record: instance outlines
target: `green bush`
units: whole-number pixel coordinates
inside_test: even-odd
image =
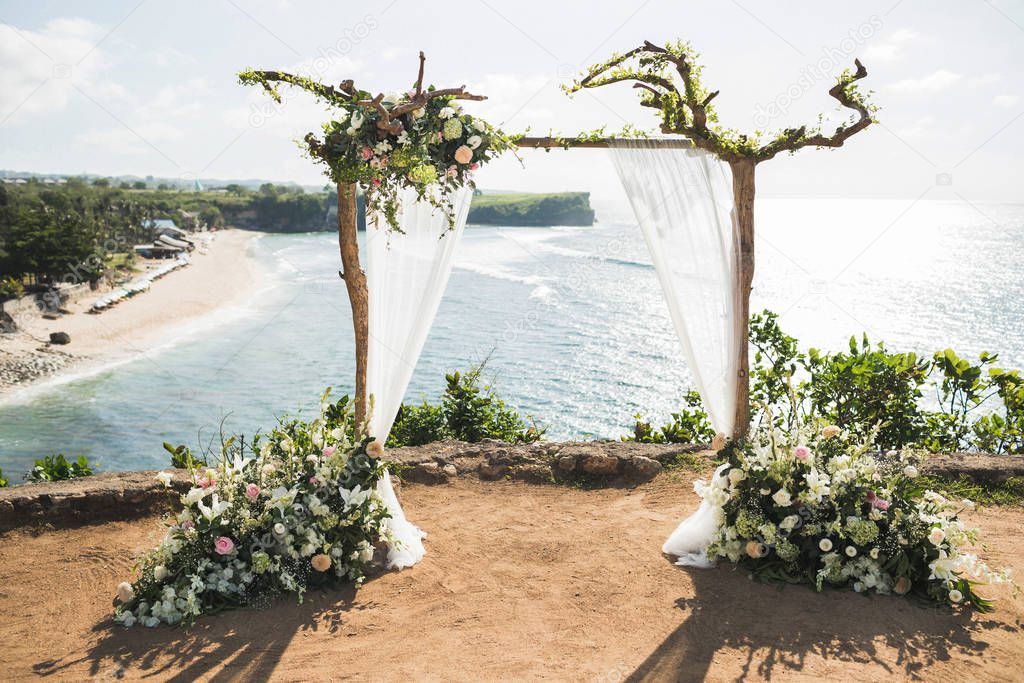
[[[478,442],[485,438],[489,438],[512,443],[530,443],[540,440],[545,432],[530,417],[524,418],[498,398],[490,386],[480,384],[483,365],[463,373],[455,372],[446,375],[446,390],[439,406],[425,401],[418,406],[402,404],[387,442],[389,447],[423,444],[445,439]]]
[[[64,454],[46,456],[36,460],[33,468],[26,478],[30,481],[35,482],[68,480],[93,475],[93,469],[85,455],[79,455],[75,461],[69,461]]]
[[[0,470],[0,488],[7,487],[9,484],[8,479],[4,478],[3,473],[1,468]]]
[[[175,468],[192,470],[198,467],[204,467],[208,465],[206,460],[195,456],[189,447],[185,445],[174,446],[167,442],[163,442],[163,448],[171,455],[171,466]]]
[[[791,431],[796,423],[816,421],[840,426],[863,440],[875,431],[874,443],[882,450],[916,446],[935,452],[978,451],[1024,455],[1024,381],[1017,370],[1009,371],[996,367],[998,355],[982,352],[977,363],[959,357],[951,348],[937,353],[929,361],[911,353],[891,353],[882,342],[872,344],[865,334],[860,341],[851,337],[848,351],[829,353],[813,348],[802,354],[796,340],[780,330],[777,314],[767,311],[750,317],[750,342],[753,350],[750,383],[753,425],[771,425]],[[712,432],[697,392],[690,391],[684,398],[684,411],[672,414],[673,421],[657,431],[637,415],[633,434],[622,439],[658,443],[707,441]],[[930,408],[922,399],[934,393],[937,409]]]
[[[703,409],[699,393],[694,390],[689,390],[683,395],[684,408],[678,412],[671,414],[672,421],[658,429],[654,429],[649,422],[644,422],[639,414],[635,415],[634,435],[621,437],[623,441],[634,441],[644,443],[705,443],[713,439],[715,433],[706,414]]]

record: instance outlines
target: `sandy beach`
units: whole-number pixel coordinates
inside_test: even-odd
[[[101,292],[68,305],[69,314],[52,321],[37,315],[20,319],[20,331],[0,337],[0,363],[9,366],[43,364],[43,370],[28,369],[26,380],[13,383],[0,383],[0,398],[10,396],[47,376],[57,376],[73,368],[78,371],[139,355],[163,343],[174,334],[175,329],[213,313],[223,307],[244,302],[255,292],[260,280],[257,267],[249,252],[250,243],[257,236],[252,232],[230,229],[215,232],[208,248],[192,251],[192,263],[154,282],[148,291],[126,300],[99,314],[87,313],[93,301],[101,296]],[[67,332],[72,342],[63,346],[47,345],[51,332]]]

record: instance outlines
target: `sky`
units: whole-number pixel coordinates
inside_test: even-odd
[[[806,150],[765,163],[758,170],[759,196],[960,198],[967,201],[1024,200],[1024,0],[894,0],[839,3],[756,0],[650,0],[646,2],[463,0],[459,2],[384,0],[372,3],[265,0],[34,2],[0,0],[0,168],[38,172],[224,179],[255,178],[315,185],[325,181],[318,168],[301,155],[295,141],[330,115],[302,93],[289,94],[279,106],[256,89],[238,86],[235,73],[246,67],[300,71],[333,83],[349,77],[367,91],[390,92],[409,87],[415,79],[418,49],[427,54],[426,80],[440,87],[461,85],[490,99],[465,108],[509,132],[570,133],[606,126],[613,132],[628,123],[653,131],[657,122],[626,84],[566,96],[559,88],[588,65],[642,43],[686,39],[701,53],[706,86],[721,92],[716,101],[722,124],[743,130],[776,129],[844,117],[827,93],[836,76],[859,56],[870,72],[862,87],[872,92],[880,123],[853,137],[839,150]],[[586,190],[605,197],[621,192],[606,151],[555,151],[508,156],[483,168],[477,179],[482,188],[534,191]]]

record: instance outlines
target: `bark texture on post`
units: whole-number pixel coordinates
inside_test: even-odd
[[[367,412],[366,378],[368,350],[368,293],[365,273],[360,266],[357,236],[357,204],[356,185],[351,182],[337,185],[338,209],[338,232],[340,253],[343,269],[340,274],[346,285],[351,306],[355,339],[356,374],[355,383],[355,404],[356,438],[362,438]]]
[[[730,163],[733,178],[735,237],[737,267],[736,304],[737,308],[736,333],[739,344],[737,351],[739,365],[733,439],[738,441],[746,438],[750,420],[749,387],[749,341],[750,296],[755,266],[754,221],[755,175],[756,162],[752,159],[741,159]]]

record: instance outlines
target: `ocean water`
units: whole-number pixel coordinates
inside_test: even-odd
[[[485,375],[507,401],[546,425],[549,438],[616,438],[628,431],[635,413],[663,420],[674,407],[690,380],[638,228],[626,203],[595,202],[599,223],[592,228],[469,228],[459,248],[449,287],[406,396],[412,402],[441,395],[444,372],[487,359]],[[169,461],[160,443],[216,443],[221,429],[248,434],[281,414],[313,410],[324,386],[343,394],[352,384],[353,346],[348,304],[338,270],[336,241],[332,234],[262,235],[253,245],[254,256],[269,273],[265,287],[246,304],[175,332],[163,347],[136,360],[74,379],[40,386],[0,403],[0,466],[9,479],[18,480],[36,457],[55,452],[88,454],[104,470],[162,467]],[[759,201],[757,259],[753,311],[768,307],[781,314],[782,326],[806,345],[842,349],[851,335],[865,332],[896,349],[929,353],[950,346],[963,353],[1000,352],[1005,367],[1024,367],[1024,204],[898,200],[766,200]]]

